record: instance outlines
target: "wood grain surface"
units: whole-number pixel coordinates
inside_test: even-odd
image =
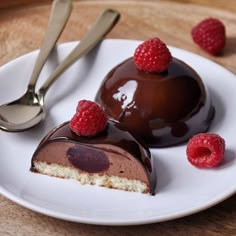
[[[122,15],[121,19],[117,26],[110,32],[107,38],[117,38],[138,39],[143,40],[154,36],[158,36],[169,45],[188,50],[208,58],[222,65],[236,74],[236,9],[234,0],[226,1],[203,1],[192,0],[186,1],[112,1],[74,1],[72,14],[59,42],[63,42],[79,40],[89,28],[101,11],[105,8],[110,7],[119,10]],[[119,227],[89,225],[69,222],[45,216],[24,208],[18,205],[2,196],[0,196],[0,235],[41,235],[45,236],[70,235],[81,235],[85,236],[90,235],[96,236],[105,235],[127,235],[131,236],[152,235],[182,236],[187,235],[232,236],[236,235],[236,194],[221,203],[211,208],[193,215],[179,219],[166,222],[147,225]],[[49,14],[51,1],[23,0],[10,0],[8,1],[0,1],[0,66],[21,55],[39,48],[46,28]],[[216,57],[212,56],[201,50],[198,46],[194,44],[191,38],[190,33],[192,26],[204,18],[209,16],[220,18],[226,26],[227,32],[227,43],[225,49],[221,55]]]

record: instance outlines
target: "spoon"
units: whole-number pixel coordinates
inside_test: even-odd
[[[7,131],[19,131],[25,126],[23,125],[27,120],[27,119],[31,120],[33,114],[37,114],[39,110],[35,105],[37,101],[34,94],[36,82],[37,82],[39,75],[47,59],[51,53],[57,42],[68,20],[71,13],[72,8],[72,4],[70,0],[66,1],[62,0],[54,0],[52,6],[47,29],[36,62],[28,85],[27,90],[23,96],[16,100],[7,104],[0,106],[0,128]],[[29,125],[31,125],[33,121],[29,121]]]
[[[110,31],[117,22],[120,16],[119,12],[111,9],[106,9],[100,16],[94,25],[73,50],[62,62],[48,78],[41,87],[37,94],[35,91],[35,83],[30,83],[27,91],[23,97],[17,100],[5,105],[0,106],[0,129],[11,132],[17,132],[26,130],[34,126],[44,119],[46,114],[44,107],[44,97],[48,90],[51,86],[59,77],[63,72],[67,69],[76,61],[81,57],[87,53],[96,46],[99,41]]]

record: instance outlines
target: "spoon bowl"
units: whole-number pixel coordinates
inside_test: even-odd
[[[23,131],[21,130],[26,130],[34,126],[38,123],[43,119],[45,118],[45,113],[44,109],[35,93],[30,93],[27,91],[22,97],[12,102],[5,105],[0,106],[0,128],[5,131],[14,132]]]

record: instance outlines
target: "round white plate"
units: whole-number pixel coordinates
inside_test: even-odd
[[[73,65],[55,84],[48,93],[46,97],[46,109],[48,113],[45,121],[36,127],[26,132],[20,133],[9,133],[0,131],[0,193],[18,204],[43,214],[66,220],[93,224],[110,225],[130,225],[157,222],[173,219],[192,214],[212,206],[232,195],[236,192],[236,142],[235,133],[236,109],[235,105],[236,97],[236,79],[235,75],[218,65],[202,57],[173,47],[169,47],[173,55],[190,64],[202,77],[204,82],[211,92],[216,110],[216,115],[209,131],[220,134],[226,141],[226,150],[224,162],[221,166],[213,169],[199,169],[193,166],[187,161],[185,153],[186,145],[168,148],[156,149],[151,150],[154,159],[157,172],[157,192],[155,196],[108,189],[94,186],[82,185],[72,180],[65,180],[29,172],[32,154],[39,142],[47,132],[57,125],[71,118],[80,99],[94,99],[97,90],[106,73],[114,66],[126,58],[132,56],[135,48],[141,42],[128,40],[105,40],[96,49]],[[32,52],[17,59],[0,68],[0,105],[19,97],[25,90],[38,52]],[[45,80],[55,67],[74,47],[78,43],[70,42],[59,46],[48,61],[40,77],[39,85]]]

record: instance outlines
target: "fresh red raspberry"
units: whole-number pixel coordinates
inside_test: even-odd
[[[224,155],[225,149],[225,142],[223,138],[216,134],[210,133],[199,133],[191,138],[188,143],[186,153],[187,153],[187,157],[191,164],[192,164],[198,167],[203,167],[210,168],[215,166],[219,164],[222,160]]]
[[[139,69],[144,71],[151,72],[161,72],[165,71],[172,60],[172,57],[170,52],[165,43],[164,43],[158,38],[152,38],[150,39],[145,41],[137,47],[134,53],[134,57],[133,58],[136,65]]]
[[[209,53],[213,55],[219,54],[225,46],[226,40],[225,26],[224,25],[220,20],[213,18],[207,18],[199,23],[194,27],[193,28],[191,33],[193,38],[194,42],[198,44],[198,45]]]
[[[93,136],[103,131],[106,127],[108,119],[105,113],[100,107],[99,105],[94,102],[86,100],[80,100],[78,104],[75,115],[73,117],[70,122],[70,127],[72,131],[79,135],[84,136]]]

